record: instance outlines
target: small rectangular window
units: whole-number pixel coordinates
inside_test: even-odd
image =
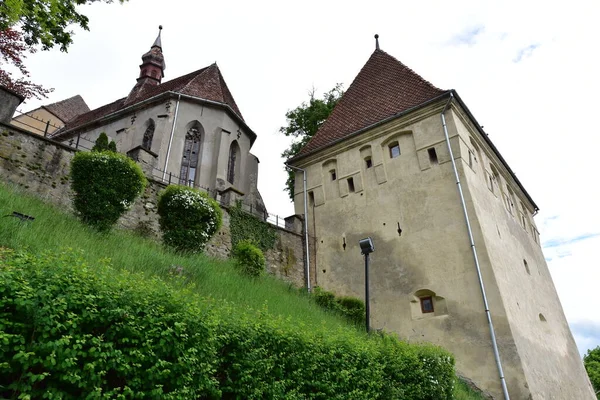
[[[400,154],[400,148],[398,143],[396,142],[391,144],[390,143],[389,148],[390,158],[395,158],[399,156]]]
[[[434,312],[434,308],[432,299],[431,295],[426,297],[422,297],[420,298],[421,306],[422,313],[430,313]]]
[[[431,165],[438,164],[438,159],[437,154],[435,148],[429,148],[428,151],[429,158]]]
[[[355,192],[355,188],[353,178],[351,177],[352,178],[348,178],[347,180],[349,192]]]
[[[309,206],[314,206],[314,192],[310,191],[308,194]]]
[[[337,178],[335,169],[331,170],[330,171],[330,176],[332,181],[335,181],[336,179]]]
[[[367,157],[366,159],[365,157],[365,161],[366,167],[367,169],[372,167],[372,161],[371,157]]]

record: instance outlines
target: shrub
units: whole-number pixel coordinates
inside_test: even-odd
[[[147,182],[141,169],[134,161],[121,154],[108,152],[78,152],[71,162],[71,185],[74,192],[73,205],[83,222],[93,226],[100,230],[107,230],[116,223],[123,213],[131,207],[135,199],[144,189]]]
[[[92,151],[96,152],[109,151],[116,152],[116,144],[113,140],[109,142],[108,136],[103,131],[96,140],[94,145],[91,150]]]
[[[184,186],[173,185],[168,187],[160,194],[157,209],[159,216],[159,223],[163,236],[164,243],[178,251],[194,253],[202,251],[203,247],[220,228],[222,221],[222,211],[216,201],[203,192]]]
[[[313,291],[312,295],[316,303],[323,308],[331,311],[343,316],[351,322],[355,324],[362,324],[365,322],[366,314],[366,308],[364,303],[362,300],[352,297],[347,296],[341,297],[336,297],[334,293],[323,290],[319,287],[315,287]]]
[[[265,269],[265,258],[262,251],[251,242],[253,241],[245,240],[237,243],[233,250],[233,256],[235,257],[238,268],[246,275],[256,277],[262,275]]]
[[[77,254],[52,252],[35,256],[0,249],[0,398],[99,398],[306,399],[409,399],[422,400],[451,398],[454,381],[454,360],[449,353],[435,346],[402,343],[390,335],[362,336],[348,329],[321,330],[295,323],[287,318],[274,316],[266,310],[254,311],[223,302],[206,301],[188,288],[177,285],[177,290],[157,279],[116,270],[106,263],[89,268]]]
[[[8,256],[4,261],[0,258],[0,353],[0,398],[53,398],[72,399],[95,398],[220,398],[220,393],[213,372],[216,365],[217,352],[213,318],[209,310],[188,302],[183,293],[178,293],[159,281],[116,271],[105,264],[89,268],[74,254],[48,254],[34,257],[29,255]]]

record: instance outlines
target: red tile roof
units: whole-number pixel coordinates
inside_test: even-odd
[[[90,110],[88,106],[80,95],[77,95],[70,98],[51,104],[42,107],[44,108],[53,114],[65,123],[82,114],[89,112]]]
[[[300,152],[296,157],[300,157],[321,149],[364,128],[431,100],[447,92],[436,87],[399,61],[383,51],[376,49],[342,97],[328,118],[314,136]]]
[[[170,91],[200,98],[228,105],[241,120],[244,121],[243,117],[231,93],[228,88],[216,63],[199,70],[163,83],[159,85],[144,85],[140,87],[140,91],[137,95],[133,96],[133,101],[131,95],[81,115],[68,123],[64,129],[56,135],[60,137],[63,133],[70,132],[86,124],[94,121],[125,108],[136,104],[163,93]]]

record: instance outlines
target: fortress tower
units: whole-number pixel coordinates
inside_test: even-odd
[[[457,371],[497,398],[528,399],[595,399],[564,314],[541,249],[538,232],[533,217],[539,209],[455,90],[438,89],[378,46],[318,132],[289,165],[306,170],[307,189],[305,194],[302,179],[296,179],[294,203],[297,214],[304,214],[304,198],[307,202],[311,251],[315,253],[311,265],[312,283],[339,294],[364,298],[364,270],[358,246],[359,239],[372,236],[376,250],[371,256],[371,326],[393,332],[409,342],[427,341],[443,346],[456,355]]]

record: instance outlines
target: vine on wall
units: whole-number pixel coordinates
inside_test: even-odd
[[[274,228],[267,223],[242,210],[241,202],[238,201],[235,206],[230,208],[230,227],[232,246],[235,247],[237,243],[243,240],[250,240],[259,248],[264,252],[274,248],[278,236]]]

